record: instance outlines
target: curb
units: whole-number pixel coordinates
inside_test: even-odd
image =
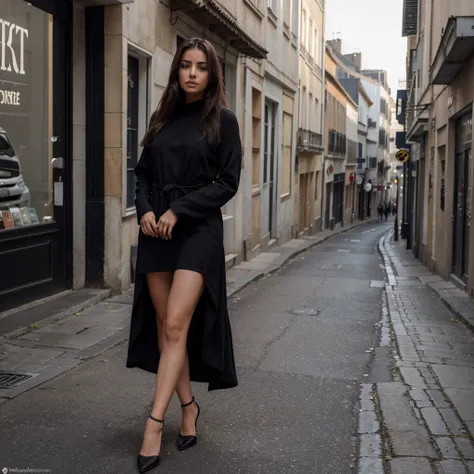
[[[297,239],[300,240],[306,240],[307,244],[300,248],[288,252],[277,259],[264,270],[258,270],[249,271],[248,275],[241,277],[242,283],[235,282],[227,287],[227,297],[229,298],[238,292],[239,292],[254,282],[277,271],[286,263],[291,259],[305,252],[311,248],[323,243],[333,237],[357,228],[363,225],[370,224],[374,222],[376,218],[361,222],[346,228],[342,228],[339,230],[318,240]]]
[[[16,338],[28,333],[62,320],[97,304],[111,297],[112,295],[112,290],[106,289],[99,292],[99,293],[84,301],[45,318],[39,320],[34,323],[35,327],[31,328],[28,326],[24,326],[7,333],[0,337],[0,342],[6,340]],[[29,304],[19,308],[18,311],[10,312],[9,315],[13,315],[19,311],[30,308],[43,303],[45,300],[40,300],[35,304]],[[64,292],[54,296],[64,295],[66,293]]]

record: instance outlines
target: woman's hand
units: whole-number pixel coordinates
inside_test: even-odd
[[[158,237],[156,217],[153,211],[149,211],[142,216],[140,220],[140,224],[142,232],[146,235],[153,237]]]
[[[169,208],[159,219],[157,228],[158,234],[162,239],[168,240],[172,238],[172,231],[178,219],[175,213]]]

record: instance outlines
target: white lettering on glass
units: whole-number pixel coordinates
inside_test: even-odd
[[[8,105],[19,106],[20,104],[20,92],[1,90],[0,91],[0,105]]]
[[[28,38],[28,30],[20,26],[0,18],[0,39],[1,43],[0,58],[0,70],[11,72],[12,70],[17,74],[25,74],[24,56],[25,48],[25,37]],[[14,45],[14,39],[19,40],[19,47],[15,52]]]

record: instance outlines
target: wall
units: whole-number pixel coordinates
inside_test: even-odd
[[[72,6],[73,10],[73,39],[72,43],[73,67],[73,124],[72,148],[73,160],[73,182],[78,185],[73,186],[73,287],[75,289],[83,287],[85,280],[85,198],[85,186],[86,178],[85,155],[86,126],[85,111],[86,100],[85,59],[85,25],[84,8],[74,2]]]

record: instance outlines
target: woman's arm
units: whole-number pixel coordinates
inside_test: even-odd
[[[135,203],[137,214],[137,219],[139,224],[142,216],[148,212],[153,211],[152,207],[149,200],[151,182],[150,181],[150,176],[151,172],[148,165],[148,148],[144,147],[139,160],[134,170],[136,177]]]
[[[206,218],[218,209],[224,206],[237,192],[240,180],[242,157],[241,142],[238,122],[236,117],[233,112],[224,108],[221,112],[221,142],[217,150],[219,162],[218,175],[213,183],[188,194],[177,200],[171,203],[170,208],[176,215],[179,219],[183,217],[200,220]]]

